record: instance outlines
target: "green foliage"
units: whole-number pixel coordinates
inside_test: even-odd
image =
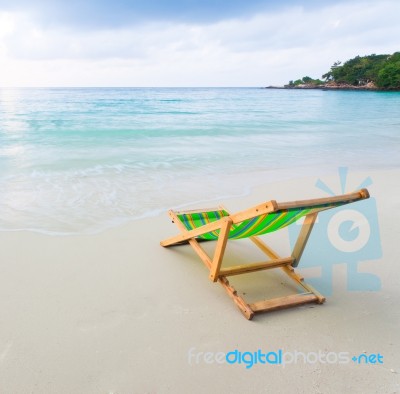
[[[389,89],[400,89],[400,52],[398,52],[389,57],[388,62],[384,66],[378,73],[378,77],[376,82],[379,87]]]
[[[332,81],[341,84],[347,84],[355,86],[361,86],[371,82],[375,83],[378,87],[388,89],[396,89],[400,88],[400,52],[397,52],[392,55],[378,55],[374,54],[362,57],[358,56],[345,62],[342,66],[340,62],[335,62],[330,71],[322,76],[326,82]]]
[[[319,79],[312,79],[311,77],[307,76],[306,76],[301,79],[298,79],[294,81],[293,80],[289,81],[289,82],[288,86],[293,87],[300,85],[306,84],[309,85],[317,85],[324,84],[322,83],[324,82]]]

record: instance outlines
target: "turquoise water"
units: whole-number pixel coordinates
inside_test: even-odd
[[[28,229],[52,233],[86,233],[95,232],[122,222],[153,214],[190,202],[246,193],[259,179],[268,182],[283,176],[317,175],[324,171],[333,172],[340,166],[348,166],[353,170],[393,168],[400,166],[400,93],[272,90],[249,88],[137,89],[131,88],[61,89],[0,89],[0,230]]]

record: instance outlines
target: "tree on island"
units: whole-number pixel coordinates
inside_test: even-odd
[[[307,76],[295,81],[290,81],[288,87],[301,87],[305,85],[307,87],[317,87],[321,85],[326,86],[347,86],[362,87],[368,85],[387,90],[396,90],[400,89],[400,52],[396,52],[391,55],[384,54],[380,55],[374,54],[362,57],[358,56],[343,63],[339,61],[335,62],[329,71],[322,76],[324,82],[318,79],[313,79]]]
[[[391,89],[392,88],[396,89],[400,89],[400,52],[397,52],[390,56],[390,60],[385,65],[378,73],[377,85],[383,88]]]
[[[313,85],[317,86],[323,84],[323,83],[324,82],[319,79],[312,79],[311,77],[307,76],[306,76],[301,79],[300,79],[293,81],[289,81],[289,86],[292,87],[302,85]]]

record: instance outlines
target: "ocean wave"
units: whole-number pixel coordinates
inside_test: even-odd
[[[357,100],[359,93],[347,92],[312,93],[253,89],[17,89],[2,93],[0,99],[0,230],[26,230],[57,234],[89,233],[187,204],[194,201],[203,202],[245,193],[258,182],[264,182],[284,176],[312,174],[323,169],[347,165],[360,168],[399,166],[398,152],[400,144],[399,113],[400,95],[369,95],[368,100]]]

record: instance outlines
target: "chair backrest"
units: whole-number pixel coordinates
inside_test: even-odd
[[[278,203],[273,200],[233,215],[222,209],[218,210],[212,210],[201,212],[192,212],[178,213],[178,217],[188,230],[200,227],[208,223],[216,221],[224,217],[229,216],[232,218],[233,222],[229,235],[229,239],[237,239],[260,235],[279,230],[295,222],[306,215],[337,207],[363,199],[369,198],[369,194],[367,189],[362,189],[356,192],[338,196],[316,199],[299,201]],[[199,238],[211,240],[217,239],[219,235],[219,230],[215,230],[199,236]]]

